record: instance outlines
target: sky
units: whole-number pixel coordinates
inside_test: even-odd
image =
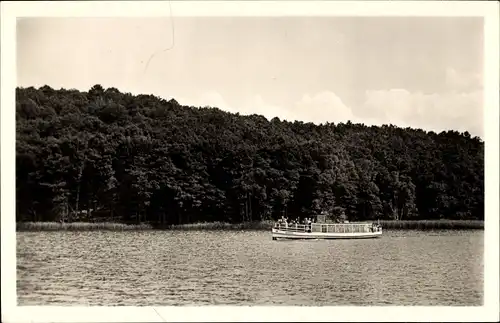
[[[473,135],[483,137],[483,19],[470,17],[186,17],[167,17],[143,18],[22,18],[17,21],[17,85],[23,87],[48,85],[54,88],[72,88],[86,91],[96,84],[135,94],[153,94],[167,99],[174,98],[183,105],[217,107],[223,110],[245,114],[260,114],[266,117],[317,123],[350,121],[370,125],[390,124],[439,132],[445,130],[469,131]]]

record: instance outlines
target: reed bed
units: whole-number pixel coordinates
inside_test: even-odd
[[[194,230],[254,230],[252,231],[261,230],[271,230],[274,223],[273,221],[257,221],[253,222],[234,223],[216,222],[210,222],[200,223],[186,224],[170,226],[168,229],[175,230],[187,230],[185,231]]]
[[[17,231],[131,231],[152,230],[159,229],[149,224],[129,224],[105,222],[79,222],[69,223],[47,222],[18,222],[16,227]],[[380,220],[383,230],[464,230],[484,230],[484,221],[478,220],[405,220],[401,221],[389,220]],[[174,225],[162,229],[164,230],[193,231],[239,230],[258,231],[264,231],[271,230],[274,221],[257,221],[255,222],[232,223],[218,222],[211,222]]]
[[[208,231],[213,230],[270,230],[273,225],[273,221],[260,221],[258,222],[229,223],[219,222],[193,223],[191,224],[173,225],[165,228],[157,228],[149,224],[129,224],[105,222],[76,222],[70,223],[48,222],[18,222],[16,226],[17,231],[135,231],[161,229],[165,230],[194,231],[198,230],[200,231],[204,230]]]
[[[380,223],[384,230],[484,230],[484,221],[478,220],[409,220],[397,221],[393,220],[389,221],[385,220],[381,220]]]
[[[94,223],[92,222],[76,222],[70,223],[48,222],[18,222],[16,226],[18,231],[130,231],[151,230],[152,226],[148,224],[125,224],[121,223],[99,222]]]

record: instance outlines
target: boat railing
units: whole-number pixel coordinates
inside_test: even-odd
[[[276,229],[284,231],[299,232],[308,232],[310,226],[305,224],[301,224],[281,223],[277,223],[275,227]]]
[[[334,233],[365,233],[381,231],[381,227],[372,223],[336,223],[332,224],[326,223],[297,224],[291,223],[276,223],[275,228],[282,231],[293,232],[311,232]]]

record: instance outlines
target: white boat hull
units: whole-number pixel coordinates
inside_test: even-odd
[[[377,238],[382,235],[382,230],[373,232],[356,232],[352,233],[314,232],[309,233],[307,232],[297,232],[281,230],[273,228],[272,231],[272,236],[273,240],[280,239],[362,239]]]

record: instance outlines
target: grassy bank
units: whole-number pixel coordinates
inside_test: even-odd
[[[101,231],[127,231],[154,230],[155,228],[149,224],[133,224],[113,223],[105,222],[101,223],[79,222],[68,223],[48,222],[17,222],[16,227],[17,231]],[[258,222],[249,222],[232,224],[230,223],[216,222],[175,225],[164,228],[166,230],[181,230],[185,231],[202,230],[270,230],[273,224],[273,221],[262,221]]]
[[[271,230],[274,222],[272,221],[260,221],[258,222],[252,222],[236,223],[234,224],[221,222],[199,223],[187,224],[171,226],[167,229],[176,230]]]
[[[419,221],[405,220],[403,221],[380,221],[380,223],[385,230],[484,230],[484,221],[476,220],[421,220]]]
[[[52,222],[17,222],[16,225],[16,230],[19,231],[128,231],[151,230],[152,226],[148,224],[129,225],[121,223],[113,223],[105,222],[101,223],[81,222],[66,223]]]
[[[17,231],[117,231],[130,231],[153,230],[156,228],[149,224],[134,224],[130,225],[121,223],[90,223],[80,222],[68,223],[46,222],[18,222],[16,226]],[[422,220],[420,221],[379,221],[384,230],[484,230],[484,221],[474,220]],[[199,223],[176,225],[165,228],[167,230],[191,231],[212,230],[270,230],[273,224],[273,221],[261,221],[259,222],[249,222],[233,224],[221,222]]]

